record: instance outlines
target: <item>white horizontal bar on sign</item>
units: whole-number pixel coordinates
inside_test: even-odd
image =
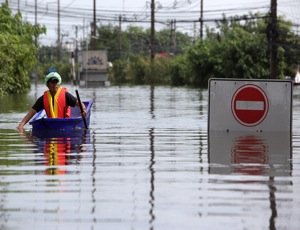
[[[243,101],[239,100],[237,101],[236,102],[236,110],[264,110],[264,102],[262,101]]]

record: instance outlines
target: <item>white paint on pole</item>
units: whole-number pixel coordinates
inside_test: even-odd
[[[209,80],[209,100],[208,123],[208,129],[214,131],[273,131],[290,132],[292,125],[292,93],[293,85],[291,81],[285,80],[254,80],[226,79],[215,78]]]

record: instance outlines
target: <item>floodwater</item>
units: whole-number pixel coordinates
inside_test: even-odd
[[[15,128],[33,102],[46,88],[42,85],[38,85],[27,95],[20,96],[0,97],[0,230],[35,229],[112,229],[149,230],[202,229],[299,229],[300,221],[300,88],[294,88],[293,104],[293,131],[291,135],[276,133],[267,134],[259,133],[238,134],[234,133],[213,133],[208,137],[207,124],[208,90],[164,87],[136,87],[78,88],[82,99],[94,99],[90,129],[82,135],[68,138],[43,138],[30,136],[30,126],[27,124],[25,134],[19,134]],[[69,92],[75,92],[75,87],[69,85]]]

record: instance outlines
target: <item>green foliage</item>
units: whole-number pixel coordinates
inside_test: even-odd
[[[278,19],[279,28],[278,32],[279,34],[278,39],[279,51],[278,55],[283,57],[285,61],[286,62],[280,64],[284,71],[280,74],[283,74],[291,76],[295,76],[297,70],[299,70],[299,65],[298,67],[300,56],[300,38],[297,34],[293,33],[291,29],[293,24],[289,21],[283,20],[281,17],[279,21]]]
[[[149,68],[150,66],[149,72],[148,79],[150,79],[150,84],[162,85],[166,85],[171,83],[171,74],[170,69],[171,71],[170,65],[171,67],[171,62],[172,58],[168,57],[164,57],[160,58],[157,58],[153,60],[152,65],[152,69],[150,64]]]
[[[152,62],[149,57],[149,30],[143,31],[143,29],[136,27],[130,27],[125,33],[118,31],[119,35],[109,36],[115,43],[120,44],[120,40],[116,41],[116,37],[122,38],[122,58],[117,61],[112,60],[114,65],[112,72],[112,83],[121,84],[125,83],[130,84],[169,84],[177,86],[182,85],[187,85],[199,87],[206,87],[208,79],[212,77],[227,78],[237,78],[250,79],[255,78],[268,79],[270,76],[269,52],[270,46],[268,39],[269,19],[268,15],[254,15],[250,14],[245,16],[243,21],[237,18],[226,19],[224,16],[223,20],[217,23],[217,28],[213,30],[207,30],[205,39],[199,40],[192,44],[191,40],[188,36],[181,33],[176,34],[175,44],[170,38],[170,30],[164,30],[156,32],[155,49],[155,53],[164,52],[175,55],[171,55],[167,58],[155,58]],[[295,73],[300,54],[299,37],[294,34],[291,30],[291,23],[278,17],[278,51],[277,60],[278,76],[282,78],[289,73]]]
[[[44,80],[45,74],[46,76],[49,72],[49,68],[54,67],[59,74],[61,75],[63,84],[72,80],[71,77],[70,68],[71,70],[71,65],[69,62],[65,62],[61,61],[60,62],[56,61],[51,61],[53,62],[48,62],[43,64],[41,63],[40,62],[39,69],[39,80],[43,82]]]
[[[41,46],[43,47],[39,47],[38,54],[38,58],[39,62],[37,67],[36,70],[38,75],[39,81],[43,81],[44,77],[48,72],[50,67],[54,67],[59,73],[62,77],[63,83],[72,81],[71,70],[72,66],[70,61],[70,57],[71,55],[69,51],[63,48],[61,50],[61,59],[59,62],[57,59],[58,52],[57,47],[49,46]]]
[[[123,50],[122,57],[124,57],[132,56],[132,54],[139,55],[145,55],[149,54],[149,44],[150,46],[149,39],[149,34],[141,27],[129,26],[126,31],[120,34],[124,34],[122,38],[122,42],[120,48],[121,52]],[[125,45],[124,46],[123,40],[125,41]]]
[[[130,61],[128,70],[129,80],[131,84],[139,84],[137,85],[145,84],[147,79],[147,71],[149,68],[149,63],[151,63],[144,58],[136,57],[134,57],[134,56],[130,58]]]
[[[137,55],[129,57],[124,61],[120,61],[125,64],[122,73],[122,82],[137,84],[169,84],[177,86],[183,85],[187,85],[199,87],[206,87],[208,79],[212,77],[227,78],[260,79],[268,79],[270,76],[269,52],[270,46],[268,39],[268,31],[269,17],[261,15],[245,16],[245,20],[241,21],[237,18],[233,18],[229,20],[225,18],[217,24],[216,30],[207,30],[206,38],[191,44],[189,39],[182,38],[182,45],[174,57],[164,58],[155,58],[152,64],[149,59],[142,55]],[[291,23],[278,17],[278,41],[277,46],[278,50],[277,59],[278,77],[282,78],[286,75],[294,76],[300,56],[300,48],[299,37],[291,31]],[[172,54],[172,47],[168,35],[167,29],[156,33],[156,51],[166,51]],[[141,33],[137,36],[142,37],[142,31],[138,30],[132,30]],[[121,66],[117,64],[119,73]],[[113,75],[119,75],[114,70]],[[143,54],[150,55],[145,52]]]
[[[155,59],[152,63],[149,57],[141,56],[135,56],[133,55],[125,59],[120,59],[115,61],[113,65],[112,74],[110,80],[115,84],[133,84],[142,85],[146,84],[155,85],[162,85],[171,84],[171,76],[170,71],[171,59],[167,58]]]
[[[29,23],[23,22],[20,14],[12,15],[7,3],[3,3],[0,8],[0,76],[0,95],[11,94],[17,94],[27,92],[30,88],[30,74],[36,62],[36,57],[37,49],[34,44],[34,38],[46,30],[39,26],[33,26]]]
[[[133,55],[140,56],[150,56],[150,44],[149,40],[150,36],[150,31],[143,28],[142,27],[130,26],[125,30],[120,31],[120,28],[112,25],[100,26],[97,31],[98,35],[96,41],[96,49],[106,49],[108,52],[108,58],[111,62],[121,58],[128,58]],[[164,29],[166,30],[156,31],[155,50],[157,52],[165,52],[178,53],[182,52],[185,46],[191,43],[191,38],[186,34],[177,31],[173,39],[173,44],[170,40],[171,34],[170,30]]]
[[[193,46],[191,46],[185,54],[186,55],[187,63],[190,63],[191,71],[190,79],[185,79],[186,83],[196,86],[206,86],[207,82],[210,77],[230,78],[242,78],[246,79],[255,78],[260,78],[269,79],[269,60],[268,49],[269,47],[266,34],[267,28],[267,21],[263,19],[250,20],[243,23],[234,20],[231,22],[224,19],[219,25],[219,32],[209,31],[207,39],[198,42]],[[283,77],[287,66],[285,50],[282,46],[278,46],[278,72],[280,77]],[[290,30],[286,29],[281,31],[281,39],[285,40],[284,36]],[[279,22],[279,26],[283,24]]]
[[[119,85],[121,84],[125,84],[127,83],[126,79],[126,75],[127,63],[124,59],[119,59],[114,62],[113,67],[109,76],[109,81],[113,82],[114,83]]]
[[[155,32],[154,50],[157,55],[154,59],[150,61],[150,29],[146,30],[142,27],[130,26],[126,29],[111,25],[102,26],[97,29],[96,49],[104,49],[108,51],[108,60],[113,63],[113,67],[109,70],[109,80],[114,84],[167,84],[177,86],[184,85],[198,87],[206,87],[208,79],[212,77],[227,78],[269,78],[270,73],[269,54],[270,45],[268,40],[269,26],[269,15],[254,15],[250,14],[243,17],[243,21],[240,17],[228,19],[224,17],[222,21],[218,22],[216,28],[211,30],[207,29],[205,39],[193,41],[187,34],[176,32],[174,37],[174,31],[167,29]],[[279,77],[282,78],[286,75],[294,76],[300,57],[300,39],[291,29],[291,22],[278,18],[278,61],[277,65]],[[43,76],[49,67],[53,64],[59,71],[66,82],[70,79],[68,57],[63,59],[60,63],[54,61],[56,54],[56,48],[43,46],[40,50],[40,66],[39,75]],[[81,46],[86,49],[85,41]],[[158,55],[163,53],[168,55]]]
[[[178,55],[173,59],[171,60],[170,65],[170,81],[171,85],[176,86],[180,86],[187,85],[189,82],[189,76],[191,76],[191,72],[189,66],[190,66],[188,60],[187,62],[186,56],[182,55]]]

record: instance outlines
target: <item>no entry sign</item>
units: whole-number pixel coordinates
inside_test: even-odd
[[[254,131],[258,132],[265,131],[291,131],[292,123],[292,91],[293,85],[291,81],[285,80],[253,80],[225,79],[215,78],[209,80],[209,96],[208,119],[208,129],[215,131]]]
[[[238,89],[233,95],[231,104],[232,112],[236,120],[243,125],[248,126],[255,126],[262,122],[265,118],[268,112],[268,99],[263,90],[259,87],[255,85],[251,84],[246,84]]]

